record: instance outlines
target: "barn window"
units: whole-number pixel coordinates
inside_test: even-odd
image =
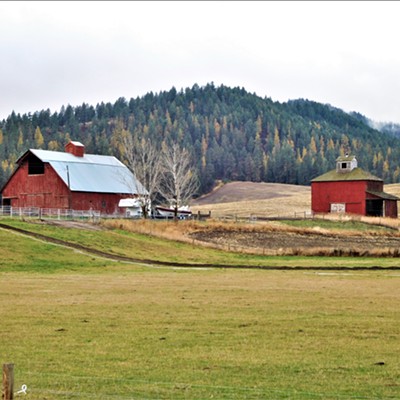
[[[343,162],[342,164],[341,162],[341,169],[347,169],[348,165],[348,163],[347,162]]]
[[[44,174],[44,163],[38,159],[36,159],[30,158],[28,164],[28,173],[29,175],[33,175]]]

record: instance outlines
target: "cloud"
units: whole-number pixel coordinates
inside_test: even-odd
[[[349,111],[354,110],[374,119],[400,121],[398,93],[400,78],[400,55],[395,51],[399,32],[397,20],[400,9],[399,2],[307,2],[199,1],[195,2],[147,1],[86,1],[80,2],[1,2],[0,49],[2,56],[0,67],[0,118],[4,118],[14,110],[21,113],[49,108],[55,112],[63,105],[94,104],[103,101],[113,101],[122,96],[128,98],[169,89],[174,86],[178,89],[198,84],[215,83],[243,87],[249,91],[281,101],[300,97],[331,104]]]

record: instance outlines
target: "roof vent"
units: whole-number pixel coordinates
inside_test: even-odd
[[[85,153],[85,147],[82,143],[75,141],[70,141],[65,147],[65,151],[68,153],[72,154],[77,157],[83,157]]]

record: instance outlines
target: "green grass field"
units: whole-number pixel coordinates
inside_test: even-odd
[[[400,271],[266,271],[255,269],[192,269],[144,266],[107,260],[5,231],[0,229],[0,322],[0,363],[14,363],[15,391],[25,383],[28,387],[27,394],[17,396],[26,399],[218,399],[398,399],[400,395],[400,315],[398,309],[400,297]],[[172,245],[159,239],[122,232],[83,231],[55,228],[53,234],[72,241],[76,240],[118,253],[146,254],[149,259],[163,241],[165,253]],[[185,252],[196,251],[196,259],[223,260],[227,254],[180,243],[172,252],[177,261],[186,259]],[[265,258],[264,263],[275,263],[277,258]],[[53,227],[39,227],[48,234]],[[239,254],[231,262],[244,261]],[[296,263],[293,259],[279,262]]]

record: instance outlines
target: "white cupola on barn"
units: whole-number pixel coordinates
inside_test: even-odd
[[[350,155],[346,153],[344,156],[339,156],[336,160],[336,172],[339,173],[347,173],[358,167],[358,164],[355,156],[354,155]]]

